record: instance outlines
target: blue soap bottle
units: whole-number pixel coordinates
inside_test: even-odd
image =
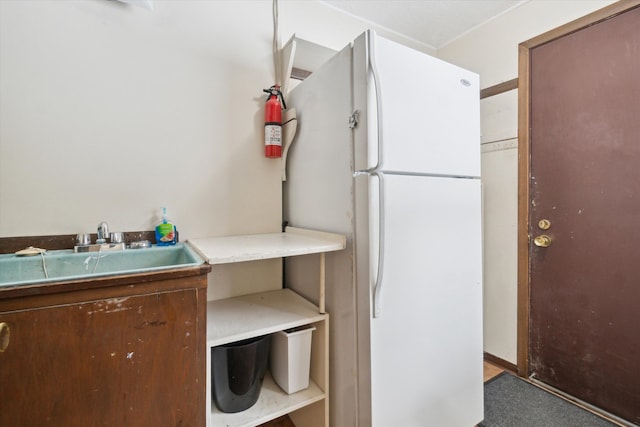
[[[164,206],[162,209],[162,222],[156,227],[155,232],[156,238],[156,242],[158,246],[164,246],[175,245],[178,240],[178,235],[177,230],[174,224],[170,223],[167,219],[166,213],[166,209]]]

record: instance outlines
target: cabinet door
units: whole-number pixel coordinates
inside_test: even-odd
[[[0,321],[10,326],[10,341],[5,351],[0,354],[0,426],[196,426],[204,424],[204,410],[200,398],[204,384],[204,365],[200,366],[202,337],[198,337],[198,291],[190,289],[157,294],[142,295],[13,312],[0,314]]]

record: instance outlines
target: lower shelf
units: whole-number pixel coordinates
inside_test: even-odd
[[[211,416],[212,426],[249,427],[256,426],[326,398],[325,392],[319,388],[317,384],[310,379],[309,388],[293,394],[287,394],[276,384],[269,371],[265,376],[259,399],[255,405],[244,411],[237,413],[221,413],[212,401],[211,406],[212,407]]]

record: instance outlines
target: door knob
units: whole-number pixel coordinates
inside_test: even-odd
[[[536,246],[545,248],[550,246],[552,241],[551,237],[547,235],[539,235],[534,238],[534,243]]]

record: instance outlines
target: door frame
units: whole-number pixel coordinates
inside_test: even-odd
[[[640,6],[640,0],[621,0],[576,20],[542,34],[519,44],[518,75],[518,226],[517,308],[517,374],[522,377],[528,377],[529,373],[530,294],[530,258],[529,209],[531,165],[530,110],[531,97],[530,64],[530,56],[531,50],[539,46],[603,21]]]

